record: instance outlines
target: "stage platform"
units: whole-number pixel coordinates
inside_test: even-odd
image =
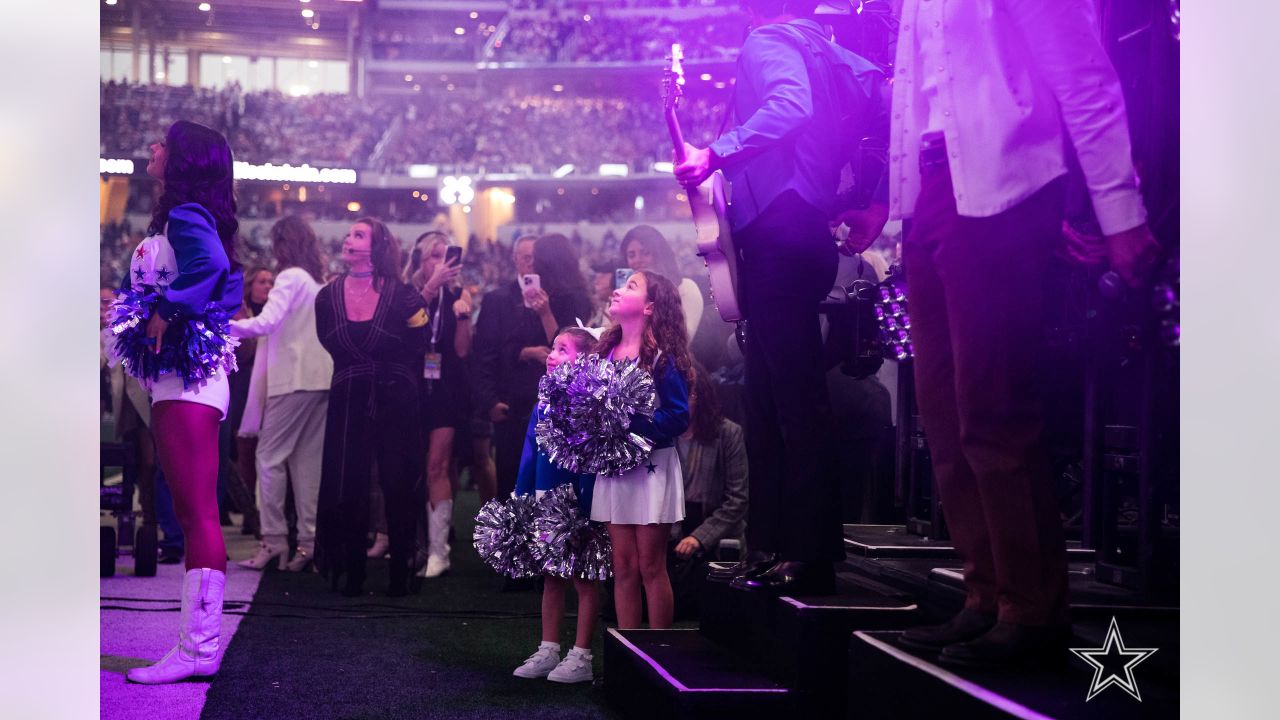
[[[705,582],[698,630],[611,630],[605,640],[605,687],[611,706],[630,717],[696,718],[788,716],[830,718],[924,717],[930,708],[961,706],[965,717],[1090,718],[1130,713],[1125,717],[1161,717],[1176,712],[1178,679],[1177,598],[1153,598],[1095,581],[1091,550],[1075,548],[1070,557],[1071,604],[1078,647],[1101,647],[1113,616],[1128,646],[1160,648],[1135,674],[1144,697],[1141,703],[1113,686],[1086,703],[1093,670],[1083,659],[1066,657],[1061,671],[1037,673],[959,672],[935,665],[934,658],[904,651],[894,641],[901,629],[944,619],[963,606],[964,594],[960,563],[946,544],[910,536],[899,526],[853,526],[846,526],[847,560],[837,567],[837,594],[819,597],[773,597],[734,590],[725,582]]]

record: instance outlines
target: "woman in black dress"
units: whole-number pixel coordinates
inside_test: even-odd
[[[405,595],[413,558],[420,459],[422,455],[418,391],[430,324],[421,294],[399,280],[399,245],[382,221],[367,217],[356,221],[342,244],[342,258],[349,270],[319,292],[316,299],[316,323],[320,342],[333,357],[334,367],[325,434],[324,461],[317,511],[316,564],[337,589],[341,575],[347,575],[342,595],[362,595],[365,570],[371,475],[376,471],[385,497],[391,555],[388,596]]]

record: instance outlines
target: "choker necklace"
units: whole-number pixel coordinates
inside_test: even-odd
[[[348,276],[356,278],[367,278],[372,277],[374,271],[370,270],[362,272],[349,271]]]

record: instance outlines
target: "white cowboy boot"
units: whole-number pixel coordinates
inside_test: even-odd
[[[446,500],[429,509],[428,536],[428,563],[416,574],[424,578],[433,578],[438,577],[448,571],[450,567],[449,556],[451,549],[448,543],[448,537],[451,525],[453,500]]]
[[[145,684],[162,684],[176,682],[190,677],[215,675],[220,666],[220,632],[226,576],[223,572],[207,568],[187,570],[184,576],[181,607],[179,643],[162,659],[152,666],[130,670],[127,675],[128,681]]]
[[[278,558],[278,569],[284,570],[288,561],[288,544],[286,536],[265,535],[252,557],[238,563],[240,567],[255,570],[263,570],[273,558]]]

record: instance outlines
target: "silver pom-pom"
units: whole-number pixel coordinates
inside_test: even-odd
[[[530,539],[531,525],[536,513],[536,504],[533,496],[516,496],[503,501],[495,498],[485,503],[477,514],[473,537],[474,546],[483,561],[500,574],[515,579],[534,577],[541,573],[533,559]]]
[[[542,415],[535,428],[538,446],[557,467],[576,473],[594,473],[612,476],[620,475],[644,462],[652,451],[652,441],[628,430],[633,415],[653,416],[657,401],[653,378],[633,360],[614,361],[592,354],[560,366],[543,377],[539,385],[539,405]]]
[[[573,485],[563,484],[545,493],[538,503],[538,513],[532,524],[532,553],[535,563],[542,573],[563,578],[578,578],[602,582],[612,576],[612,547],[607,530],[603,523],[596,523],[581,514]]]

